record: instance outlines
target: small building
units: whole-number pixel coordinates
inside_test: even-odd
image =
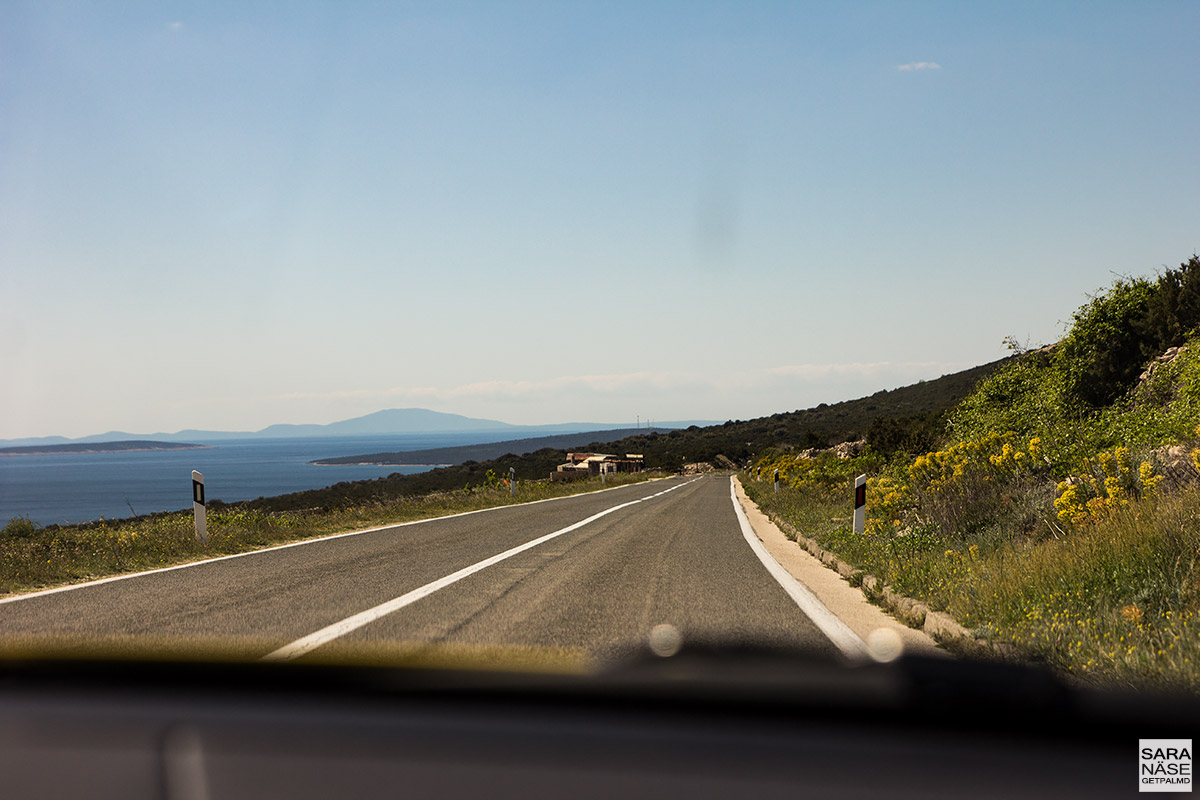
[[[616,473],[634,473],[642,471],[645,462],[641,454],[626,454],[623,458],[617,455],[586,452],[572,452],[567,454],[567,461],[557,467],[556,472],[551,477],[556,480],[562,480]]]

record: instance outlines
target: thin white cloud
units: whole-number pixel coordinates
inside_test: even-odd
[[[184,27],[182,22],[178,21],[175,21],[168,24],[169,29],[173,31],[179,31]]]
[[[282,420],[304,422],[341,420],[387,408],[421,407],[521,424],[587,420],[594,421],[632,420],[640,413],[644,421],[649,411],[655,419],[704,419],[747,418],[868,396],[878,391],[912,384],[969,367],[975,364],[932,360],[788,364],[740,369],[715,374],[686,370],[638,371],[624,373],[567,375],[542,378],[491,380],[461,384],[390,386],[323,391],[318,387],[250,399],[240,395],[229,400],[230,419],[246,419],[248,399],[255,408],[256,422],[216,422],[199,426],[220,429],[255,429]]]
[[[584,391],[592,393],[618,393],[632,389],[643,389],[650,388],[662,390],[676,388],[681,384],[689,384],[695,381],[692,377],[678,373],[635,372],[622,374],[566,376],[537,381],[493,381],[474,383],[449,389],[446,394],[453,397],[510,397],[533,396],[554,392],[567,393],[574,391]]]
[[[381,389],[366,389],[320,392],[292,392],[278,395],[271,399],[286,400],[340,400],[371,399],[406,396],[419,397],[438,397],[445,393],[433,387],[397,387]]]
[[[649,391],[664,393],[683,391],[725,390],[732,386],[756,388],[782,381],[861,380],[931,377],[964,369],[974,364],[929,361],[925,362],[888,362],[785,365],[712,376],[683,372],[644,372],[563,376],[538,380],[494,380],[447,387],[396,387],[326,392],[294,392],[275,396],[279,400],[332,400],[489,401],[510,401],[524,399],[569,396],[574,393],[619,395]]]
[[[897,71],[906,71],[941,70],[941,65],[935,62],[919,61],[916,61],[896,66]]]
[[[818,379],[830,376],[842,376],[871,377],[883,374],[927,373],[938,370],[957,371],[975,365],[956,362],[881,362],[859,363],[786,365],[762,370],[766,374],[774,376],[788,376],[809,379]]]
[[[442,388],[425,386],[419,387],[396,387],[326,392],[295,392],[278,395],[277,400],[334,400],[384,398],[436,399],[443,400],[467,398],[490,399],[509,399],[584,391],[592,393],[617,393],[634,388],[651,388],[663,390],[694,384],[697,380],[692,376],[675,373],[634,372],[622,374],[565,376],[541,380],[502,380],[479,382]]]

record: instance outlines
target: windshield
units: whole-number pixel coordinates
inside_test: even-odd
[[[1196,258],[1197,7],[1193,4],[687,3],[121,4],[7,2],[0,13],[0,646],[71,651],[203,652],[277,661],[429,658],[440,664],[585,671],[637,650],[668,657],[693,644],[779,648],[850,664],[914,654],[1033,662],[1088,685],[1196,689],[1200,684],[1200,487],[1200,262]]]

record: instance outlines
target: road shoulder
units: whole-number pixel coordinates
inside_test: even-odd
[[[853,587],[837,572],[827,567],[784,534],[746,495],[740,482],[734,478],[736,496],[754,531],[772,557],[790,574],[807,588],[858,636],[865,640],[878,628],[892,629],[904,643],[904,652],[919,655],[947,655],[933,639],[924,632],[909,627],[869,602],[860,589]]]

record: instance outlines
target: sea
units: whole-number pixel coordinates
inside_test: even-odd
[[[495,441],[507,437],[472,433],[216,440],[201,442],[203,449],[17,456],[0,457],[0,527],[15,517],[26,517],[41,525],[86,522],[102,518],[117,519],[156,512],[191,509],[191,471],[196,470],[204,474],[207,499],[231,502],[329,486],[340,482],[422,472],[435,466],[319,466],[308,463],[312,460],[352,455],[419,450]]]

